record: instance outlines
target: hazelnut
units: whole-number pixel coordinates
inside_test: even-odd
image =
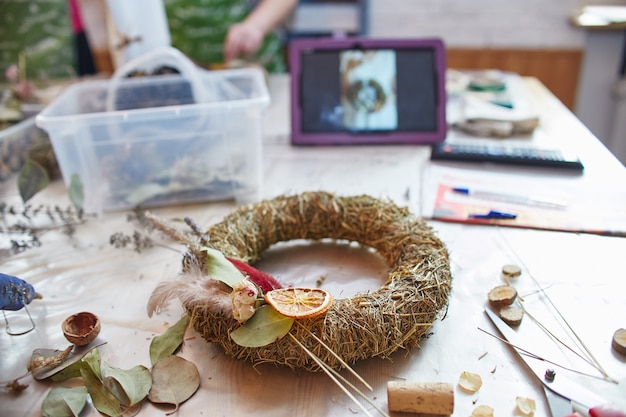
[[[95,314],[88,312],[80,312],[66,318],[62,324],[62,328],[65,338],[70,342],[78,346],[85,346],[92,342],[99,334],[101,327],[99,318]]]

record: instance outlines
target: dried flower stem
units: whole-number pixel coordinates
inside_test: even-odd
[[[149,212],[145,212],[144,215],[153,227],[175,240],[183,244],[187,245],[190,252],[200,259],[202,256],[202,246],[197,242],[190,238],[168,223]]]

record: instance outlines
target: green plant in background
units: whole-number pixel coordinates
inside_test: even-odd
[[[20,54],[24,54],[24,59],[28,62],[28,66],[23,74],[31,81],[38,81],[65,78],[75,75],[73,65],[75,58],[75,54],[73,46],[71,23],[67,0],[1,0],[0,5],[0,68],[6,68],[18,61]]]
[[[67,0],[1,0],[0,5],[0,68],[4,68],[4,82],[0,81],[0,130],[25,118],[23,105],[37,103],[35,84],[44,81],[70,78],[76,75],[74,67],[75,55],[71,22]],[[0,181],[6,176],[20,170],[19,175],[20,193],[25,203],[52,180],[60,176],[54,153],[47,137],[35,145],[27,136],[22,147],[16,143],[8,144],[2,143],[0,170]],[[10,164],[5,162],[5,157],[11,160]],[[83,203],[75,206],[80,210]]]

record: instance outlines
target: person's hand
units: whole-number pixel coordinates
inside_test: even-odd
[[[224,56],[226,63],[230,62],[238,58],[248,56],[257,52],[261,46],[264,36],[264,32],[253,24],[245,21],[244,22],[235,24],[231,26],[226,37],[224,47]]]

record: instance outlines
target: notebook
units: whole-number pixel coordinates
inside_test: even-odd
[[[299,38],[292,40],[289,46],[289,60],[291,76],[291,140],[293,145],[407,144],[431,144],[443,141],[446,135],[445,50],[443,42],[439,39],[377,39],[357,37],[345,38]]]

